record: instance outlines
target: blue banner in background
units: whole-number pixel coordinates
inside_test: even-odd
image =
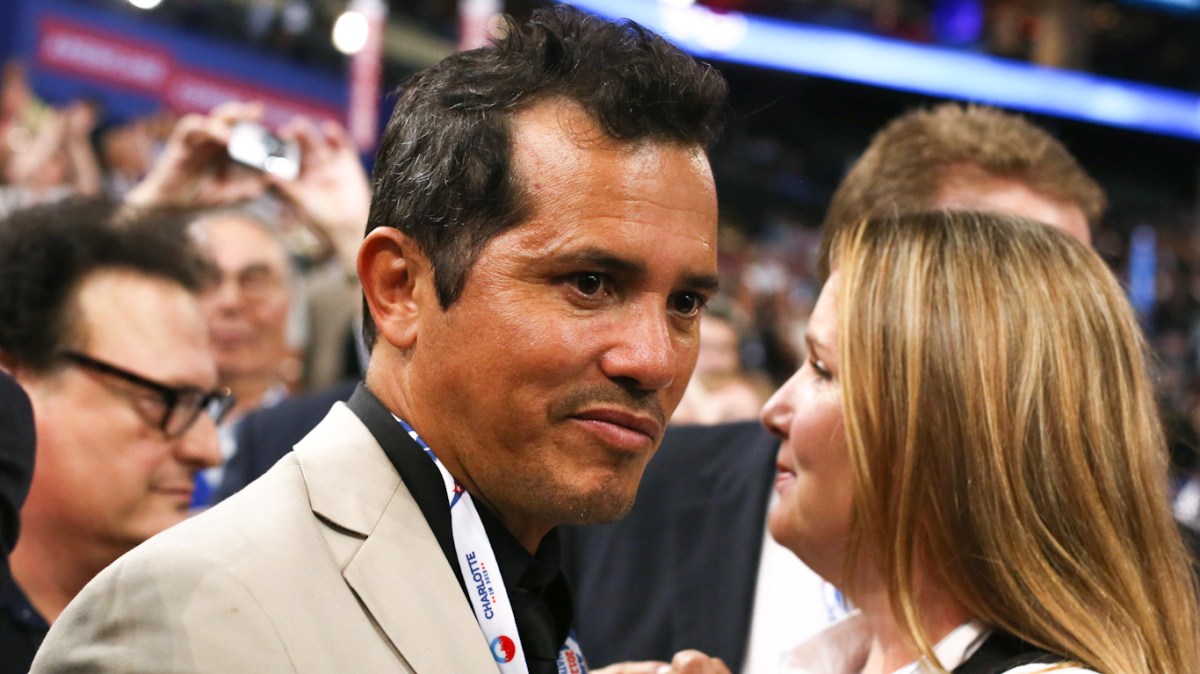
[[[85,96],[101,102],[108,118],[125,119],[165,109],[180,113],[209,111],[214,105],[228,100],[261,101],[266,106],[266,122],[273,126],[298,113],[316,119],[333,119],[345,124],[347,100],[346,76],[323,73],[292,63],[283,58],[218,38],[192,34],[180,29],[138,21],[117,11],[107,11],[54,0],[26,0],[2,11],[8,28],[0,29],[0,40],[8,31],[11,47],[7,53],[25,62],[34,91],[54,105]]]
[[[764,18],[735,12],[716,12],[702,6],[656,0],[564,0],[609,19],[629,18],[658,32],[698,57],[818,76],[941,97],[952,98],[1200,141],[1200,94],[1010,60],[949,48],[920,44],[826,27]]]
[[[1148,317],[1155,304],[1156,296],[1157,263],[1156,256],[1156,232],[1151,226],[1141,225],[1133,231],[1129,248],[1129,295],[1131,303],[1140,318],[1144,320]]]

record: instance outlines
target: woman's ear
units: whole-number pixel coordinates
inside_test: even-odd
[[[399,230],[391,227],[378,227],[367,234],[359,249],[357,267],[365,299],[379,337],[400,350],[408,350],[415,344],[422,310],[437,309],[425,306],[433,288],[432,268],[428,260],[412,239]],[[436,304],[436,292],[432,294]]]

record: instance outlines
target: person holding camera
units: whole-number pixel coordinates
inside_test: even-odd
[[[331,121],[318,126],[304,118],[291,119],[274,134],[261,125],[262,106],[230,101],[206,115],[188,115],[179,120],[146,178],[131,190],[124,202],[132,209],[169,206],[193,211],[193,232],[218,268],[218,280],[203,299],[222,385],[232,388],[239,402],[222,427],[221,444],[225,463],[237,453],[234,425],[247,412],[277,403],[296,389],[333,383],[343,376],[357,376],[361,364],[348,354],[357,353],[358,287],[353,261],[369,207],[370,187],[360,159],[342,127]],[[299,222],[320,239],[329,252],[325,264],[310,264],[305,272],[294,262],[289,225]],[[205,471],[198,486],[195,506],[208,506],[223,477],[223,466]]]

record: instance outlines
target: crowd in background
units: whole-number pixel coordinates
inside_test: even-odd
[[[707,336],[721,332],[731,337],[708,350],[724,349],[724,356],[700,360],[692,387],[675,420],[704,423],[751,417],[772,389],[794,372],[803,358],[803,330],[821,285],[813,264],[819,235],[814,218],[780,213],[757,215],[762,221],[751,222],[743,212],[722,223],[720,247],[721,294],[711,307]],[[73,196],[103,195],[118,201],[149,172],[178,119],[167,110],[130,120],[110,120],[95,102],[82,99],[55,106],[40,99],[30,86],[21,62],[11,61],[4,65],[0,110],[0,215],[23,207]],[[1144,313],[1144,327],[1157,355],[1162,400],[1174,420],[1175,462],[1185,471],[1195,467],[1195,439],[1200,432],[1200,233],[1178,224],[1186,215],[1157,230],[1154,302]],[[268,214],[297,269],[309,270],[336,263],[337,246],[327,233],[268,200],[254,207]],[[803,156],[766,138],[735,138],[728,142],[747,146],[727,149],[716,157],[718,173],[729,174],[728,163],[765,153],[777,157],[775,181],[793,183],[796,189],[812,189],[804,176]],[[1127,278],[1129,238],[1126,213],[1120,224],[1094,232],[1096,247],[1122,278]],[[308,359],[304,321],[293,318],[290,341],[295,353],[283,378],[293,394],[312,384],[297,362]]]
[[[1113,505],[1114,517],[1097,517],[1131,526],[1119,536],[1098,536],[1105,544],[1124,538],[1100,554],[1078,557],[1084,570],[1093,567],[1104,576],[1105,564],[1137,571],[1140,563],[1148,571],[1129,586],[1148,590],[1146,601],[1134,602],[1148,625],[1170,622],[1175,638],[1195,635],[1190,575],[1183,554],[1184,541],[1167,510],[1157,393],[1186,498],[1179,497],[1175,516],[1188,527],[1200,524],[1200,471],[1195,470],[1195,438],[1200,437],[1200,286],[1193,280],[1193,269],[1200,273],[1200,240],[1167,226],[1156,239],[1149,226],[1135,232],[1130,242],[1129,213],[1118,209],[1115,227],[1093,230],[1106,201],[1100,187],[1083,175],[1078,202],[1071,201],[1069,222],[1053,225],[1090,245],[1128,279],[1129,290],[1156,353],[1157,392],[1150,386],[1139,361],[1141,342],[1135,319],[1123,299],[1123,289],[1105,272],[1104,263],[1087,248],[1050,234],[1041,224],[1009,222],[988,214],[983,223],[922,220],[925,215],[895,221],[914,237],[923,231],[987,231],[1003,244],[1028,242],[1029,251],[1003,253],[1001,246],[982,247],[972,257],[933,256],[938,272],[957,278],[954,265],[1020,282],[1042,273],[1040,292],[1027,291],[1028,304],[1018,295],[997,294],[1000,316],[996,324],[982,319],[969,342],[939,342],[941,330],[923,311],[938,306],[936,295],[901,297],[920,284],[900,275],[876,277],[891,295],[875,294],[881,325],[894,309],[908,302],[914,320],[901,320],[906,326],[919,326],[921,344],[936,344],[929,352],[907,350],[869,316],[830,308],[860,306],[856,281],[842,286],[846,299],[836,299],[839,278],[891,270],[894,258],[885,246],[877,249],[878,259],[864,253],[870,227],[882,237],[893,224],[867,214],[903,213],[907,196],[921,191],[905,183],[879,193],[862,196],[887,182],[885,175],[907,172],[890,168],[871,174],[872,156],[920,158],[930,164],[913,170],[913,175],[929,175],[973,195],[1004,185],[1008,176],[989,173],[990,165],[981,164],[977,183],[957,185],[964,175],[974,175],[962,158],[935,166],[926,153],[908,146],[879,149],[877,136],[833,198],[823,233],[817,229],[814,203],[829,204],[806,172],[802,143],[762,139],[752,146],[715,157],[712,174],[668,176],[666,171],[644,171],[669,189],[692,196],[705,192],[703,238],[683,237],[687,242],[676,259],[671,247],[640,242],[639,218],[617,218],[616,235],[590,236],[639,246],[632,269],[654,269],[635,284],[622,285],[620,279],[599,289],[610,291],[596,296],[590,283],[597,276],[603,282],[609,277],[589,269],[563,274],[560,270],[542,290],[558,294],[565,287],[570,299],[582,296],[582,310],[556,314],[595,314],[588,303],[595,297],[668,297],[668,315],[685,318],[698,328],[699,343],[681,335],[689,357],[670,360],[671,370],[606,370],[610,362],[626,368],[625,360],[600,361],[601,369],[571,370],[553,366],[553,358],[570,352],[581,339],[564,339],[539,349],[525,346],[541,336],[536,312],[517,310],[495,312],[505,296],[489,285],[457,306],[480,309],[469,321],[444,323],[452,329],[439,332],[441,317],[465,315],[451,311],[442,287],[425,284],[452,275],[448,287],[456,293],[453,273],[466,288],[488,274],[478,261],[495,252],[485,238],[473,252],[440,257],[441,243],[410,239],[404,227],[428,217],[427,230],[435,240],[447,233],[444,223],[490,226],[501,218],[482,211],[478,217],[457,212],[506,201],[476,187],[455,191],[457,175],[500,175],[469,168],[474,155],[488,157],[487,145],[477,141],[448,152],[420,150],[418,159],[435,159],[455,175],[440,174],[404,155],[430,138],[439,138],[445,122],[421,117],[424,107],[405,105],[426,95],[438,100],[449,97],[453,82],[415,79],[400,100],[378,159],[383,170],[372,197],[372,185],[344,129],[332,121],[318,125],[298,116],[272,130],[279,136],[269,141],[294,145],[300,150],[294,177],[276,175],[266,161],[250,169],[232,148],[235,133],[264,119],[261,104],[228,101],[207,113],[174,117],[164,113],[134,120],[109,120],[104,110],[91,100],[71,101],[54,106],[38,98],[19,62],[5,65],[0,119],[0,220],[5,222],[6,243],[0,245],[7,285],[2,295],[22,344],[39,348],[11,350],[7,341],[5,371],[10,367],[33,401],[39,429],[37,469],[22,512],[22,545],[11,556],[12,577],[0,583],[0,616],[9,618],[8,627],[0,623],[0,643],[7,632],[20,637],[30,659],[49,630],[42,663],[75,657],[83,650],[72,646],[70,639],[90,640],[72,607],[109,597],[109,577],[141,589],[169,585],[124,574],[127,567],[115,567],[97,581],[90,580],[132,546],[186,519],[191,520],[167,534],[183,541],[181,563],[165,555],[146,565],[184,580],[169,586],[184,593],[167,601],[152,597],[153,606],[186,606],[175,613],[190,618],[198,613],[188,607],[197,595],[220,595],[187,578],[198,549],[230,557],[204,558],[197,568],[216,560],[221,573],[236,559],[240,570],[258,553],[248,553],[241,539],[273,555],[289,544],[278,545],[267,536],[290,529],[256,507],[247,510],[255,523],[237,512],[259,495],[272,508],[284,502],[269,492],[273,480],[292,489],[302,482],[285,475],[315,445],[306,439],[290,457],[248,489],[236,461],[260,461],[265,447],[243,433],[267,414],[297,412],[307,422],[327,413],[331,398],[305,412],[297,393],[339,390],[365,373],[370,391],[360,385],[348,408],[361,417],[356,407],[365,397],[385,393],[389,381],[407,385],[399,391],[405,401],[440,400],[431,406],[454,412],[436,417],[444,426],[468,428],[473,407],[483,409],[479,425],[488,429],[540,415],[522,413],[520,386],[533,386],[540,368],[553,372],[566,391],[594,372],[648,389],[654,381],[669,393],[667,402],[681,401],[672,422],[706,427],[678,431],[717,431],[727,421],[762,419],[764,424],[740,424],[771,441],[759,477],[773,477],[780,499],[802,499],[779,507],[754,498],[771,512],[803,512],[810,499],[816,513],[827,514],[825,486],[789,489],[788,482],[802,472],[788,467],[792,457],[803,462],[827,424],[838,424],[845,409],[851,450],[845,454],[860,458],[886,456],[888,443],[863,443],[854,412],[866,398],[912,408],[895,418],[911,421],[934,407],[910,378],[859,356],[858,345],[875,340],[912,358],[922,368],[939,359],[955,360],[968,375],[991,366],[1002,374],[1019,362],[1019,381],[1041,385],[1055,403],[1030,415],[1064,436],[1044,435],[1030,457],[1020,456],[1010,464],[1029,467],[1032,483],[1044,479],[1048,488],[1028,493],[1048,496],[1050,505],[1035,500],[1036,507],[1025,513],[1006,513],[990,522],[964,519],[963,528],[948,527],[944,547],[910,551],[910,558],[884,559],[882,578],[900,578],[899,586],[887,585],[889,602],[916,602],[899,568],[912,565],[912,554],[931,560],[998,560],[1000,571],[1016,566],[1008,562],[1019,558],[1002,547],[974,546],[976,531],[985,532],[984,539],[1014,528],[1013,522],[1037,524],[1036,516],[1055,509],[1077,484],[1082,506]],[[996,452],[974,446],[975,437],[988,435],[988,424],[971,424],[973,408],[983,410],[982,420],[1005,406],[990,396],[1007,388],[985,379],[962,390],[979,392],[979,406],[955,407],[970,396],[945,388],[940,398],[946,410],[930,413],[931,418],[952,420],[943,427],[929,423],[921,435],[885,432],[890,437],[905,437],[908,450],[948,447],[947,455],[924,463],[933,486],[945,467],[1025,444],[996,436],[992,441]],[[759,170],[771,165],[768,176],[783,197],[780,202],[764,202],[757,209],[744,209],[745,198],[724,203],[719,234],[713,184],[721,185],[733,162],[750,157]],[[1076,333],[1053,322],[1058,311],[1083,325],[1099,326],[1105,310],[1088,278],[1102,279],[1107,306],[1119,307],[1121,344],[1114,361],[1082,359],[1081,365],[1057,368],[1063,362],[1087,353],[1091,343],[1101,351],[1111,343],[1090,333],[1073,344]],[[989,591],[974,593],[972,579],[956,586],[964,598],[961,603],[925,603],[931,616],[947,606],[1015,634],[1023,618],[995,620],[987,615],[990,599],[972,603],[971,597],[990,597]],[[981,472],[956,484],[963,492],[934,489],[925,507],[949,513],[987,487],[987,480],[997,472],[980,463]],[[327,526],[336,534],[359,531],[338,519],[320,501],[321,489],[307,486],[294,492],[301,516]],[[878,498],[856,491],[853,503],[845,499],[845,515],[822,519],[852,522],[862,502],[888,522],[891,514],[909,511],[907,506],[891,509],[886,489]],[[1040,271],[1007,272],[1034,258],[1030,253],[1049,240],[1063,259],[1080,260],[1088,266],[1039,267]],[[910,214],[937,208],[991,208],[995,204],[947,195],[947,190],[930,188],[931,199],[920,199]],[[627,314],[605,324],[628,343],[623,353],[651,352]],[[1126,602],[1113,602],[1108,592],[1096,593],[1097,603],[1072,619],[1089,618],[1105,633],[1112,624],[1132,623],[1113,619],[1092,609],[1109,606],[1124,609]],[[329,456],[344,459],[356,451],[355,438],[337,427],[341,406],[325,417],[342,446],[331,442]],[[1076,473],[1089,457],[1132,457],[1133,470],[1114,462],[1111,474]],[[789,546],[787,535],[793,530],[767,518],[768,531],[804,563],[804,526]],[[904,525],[863,529],[884,542],[882,549],[901,549],[899,543],[912,538]],[[663,405],[654,419],[617,420],[650,437],[661,432],[672,410]],[[711,271],[716,248],[721,294],[708,299],[708,311],[699,311],[708,293],[679,287],[679,278],[700,279],[706,289],[718,287]],[[1082,522],[1091,522],[1091,508],[1065,508],[1059,520],[1070,541]],[[1155,639],[1164,661],[1171,657],[1183,662],[1191,652],[1185,638]],[[573,470],[579,452],[555,438],[546,444],[569,460],[562,463],[562,474],[574,479],[587,471]],[[1030,322],[1033,331],[1009,338],[1007,316],[1026,316],[1026,306],[1039,306]],[[574,237],[577,211],[546,211],[545,220]],[[698,101],[724,96],[724,83],[696,76]],[[237,539],[194,537],[208,522],[228,522]],[[1005,113],[978,107],[964,113],[954,103],[941,106],[943,113],[987,118],[990,114],[1026,123]],[[676,274],[669,268],[689,255],[705,263],[703,276]],[[959,300],[969,310],[989,303],[976,301],[1004,282],[989,281]],[[822,578],[857,591],[860,579],[840,576],[835,564],[817,570]],[[508,82],[518,92],[535,91],[538,80],[512,83],[504,77],[479,77],[480,71],[471,72],[470,82]],[[1002,133],[990,134],[982,126],[957,137],[994,139],[996,148],[1018,145]],[[1058,594],[1020,593],[1032,613],[1042,612]],[[604,191],[595,182],[567,183],[569,192],[591,200]],[[404,411],[377,400],[420,443],[418,434],[399,416],[410,417],[420,406],[408,406]],[[515,122],[518,132],[529,126],[529,135],[514,134],[521,142],[554,134],[538,125]],[[559,612],[551,601],[556,633],[568,634],[571,606]],[[543,265],[541,250],[555,250],[543,237],[532,243],[538,254],[531,257],[525,252],[523,265]],[[919,624],[909,630],[924,655],[932,657],[932,643]],[[169,626],[171,620],[139,608],[130,613],[147,624]],[[849,539],[841,531],[827,537],[831,552],[850,539],[850,554],[858,554],[854,534]],[[1080,173],[1078,164],[1043,131],[1041,147],[1050,146],[1066,156],[1068,167]],[[919,128],[889,125],[894,138],[920,138]],[[352,568],[341,560],[328,566],[340,593],[345,569]],[[354,494],[384,494],[396,484],[360,487],[355,481]],[[638,108],[627,99],[612,105],[608,120]],[[1063,197],[1057,192],[1028,188],[1054,208]],[[543,531],[514,542],[534,554]],[[243,644],[250,649],[246,662],[267,657],[253,638]],[[277,563],[262,567],[268,570],[265,588],[283,579]],[[447,189],[446,199],[424,205],[414,192],[424,195]],[[1081,301],[1060,300],[1054,281],[1061,277],[1063,291],[1080,293]],[[639,487],[636,478],[621,484],[627,496],[626,511]],[[241,631],[235,623],[202,619],[196,624]],[[297,475],[308,481],[322,469],[303,462]],[[714,126],[701,124],[704,148],[718,137]],[[872,607],[860,597],[883,596],[875,591],[850,598],[864,613]],[[198,517],[190,517],[233,491],[239,494]],[[903,461],[883,465],[884,473],[906,475]],[[850,473],[836,459],[829,474],[836,480]],[[363,476],[394,476],[376,464],[363,471]],[[541,661],[553,662],[556,644],[538,650]],[[952,309],[947,319],[957,328],[968,312]],[[701,466],[695,446],[688,446],[687,465]],[[40,292],[56,283],[78,296]],[[659,445],[637,437],[647,459]],[[705,120],[716,120],[719,105],[705,103]],[[614,503],[613,489],[596,490],[600,502]],[[666,472],[689,489],[696,483],[676,471]],[[587,413],[615,426],[611,410]],[[1134,494],[1120,492],[1125,476],[1134,476]],[[289,587],[287,603],[297,596],[289,588],[310,585],[306,580],[283,583]],[[103,206],[71,198],[101,196],[109,199]],[[190,626],[179,631],[185,641],[203,632]],[[1091,387],[1085,391],[1073,388],[1075,372]],[[371,622],[364,634],[377,637],[382,623]],[[705,499],[725,510],[720,499],[699,488]],[[656,316],[662,308],[653,302],[638,305]],[[1146,518],[1121,508],[1146,505]],[[520,170],[505,189],[521,190]],[[757,581],[760,590],[778,581],[765,575]],[[315,657],[345,658],[338,651],[321,651]],[[544,456],[531,458],[529,466],[552,464]],[[421,357],[414,359],[416,334],[422,337]],[[135,553],[117,564],[142,565]],[[496,463],[506,475],[522,465]],[[687,379],[692,354],[698,355],[694,376]],[[461,486],[451,491],[451,508],[464,491]],[[845,365],[845,406],[842,403],[842,377],[836,374]],[[651,94],[636,97],[651,102],[650,109],[661,105]],[[743,528],[756,536],[764,535],[761,525]],[[878,615],[900,616],[894,604]],[[640,203],[640,197],[621,196],[620,203]],[[1122,377],[1121,367],[1132,364],[1132,378]],[[598,59],[607,69],[622,58]],[[958,555],[959,550],[983,549],[983,554]],[[839,227],[857,228],[830,240]],[[361,315],[364,297],[370,302],[370,315]],[[717,534],[740,527],[709,526]],[[152,639],[156,644],[173,643],[174,636]],[[1031,342],[1048,345],[1044,358]],[[647,490],[677,501],[668,490]],[[495,454],[494,443],[486,441],[477,444]],[[398,462],[397,469],[406,484],[410,476]],[[381,221],[403,224],[400,228],[379,227]],[[857,331],[870,338],[836,337]],[[551,510],[550,523],[567,523]],[[120,612],[97,609],[108,620]],[[666,538],[660,535],[642,536],[647,543]],[[244,611],[219,609],[225,618]],[[439,599],[420,604],[437,607],[446,604]],[[617,565],[600,565],[607,577]],[[62,204],[62,210],[38,207],[43,204]],[[430,448],[413,445],[414,457]],[[793,570],[773,573],[793,580]],[[1110,406],[1092,403],[1114,396]],[[494,114],[490,105],[480,108],[484,116]],[[373,227],[363,243],[363,224]],[[668,101],[690,100],[677,92]],[[468,170],[454,163],[467,156]],[[432,443],[457,449],[459,442]],[[591,82],[593,77],[575,77],[572,82]],[[449,583],[447,595],[457,595],[457,587]],[[389,659],[398,648],[379,651]],[[916,269],[915,265],[897,264],[894,269]],[[664,441],[659,456],[671,456]],[[354,594],[360,605],[369,605],[360,593]],[[490,335],[480,334],[479,325],[488,325]],[[681,265],[682,270],[700,269],[698,264]],[[424,584],[427,573],[411,573]],[[571,128],[559,115],[558,128]],[[528,277],[514,276],[516,283],[528,283]],[[756,543],[740,548],[767,550]],[[471,237],[454,229],[457,240]],[[250,586],[240,579],[237,593]],[[468,263],[460,270],[454,265],[464,258]],[[190,371],[162,367],[188,365]],[[724,558],[724,555],[690,555],[694,557]],[[379,417],[395,432],[386,414]],[[661,77],[674,85],[680,77]],[[937,116],[929,110],[913,117]],[[283,613],[290,618],[298,613],[288,608]],[[1164,552],[1160,561],[1148,551]],[[46,305],[44,314],[29,308]],[[369,515],[370,522],[391,522]],[[833,273],[829,260],[842,266]],[[546,548],[557,557],[556,543]],[[550,401],[563,400],[551,390]],[[1065,578],[1079,577],[1078,573],[1064,572]],[[1119,399],[1127,392],[1135,392],[1128,400]],[[191,648],[192,653],[217,649]]]

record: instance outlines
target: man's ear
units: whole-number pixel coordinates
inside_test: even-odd
[[[437,308],[431,264],[412,239],[399,230],[391,227],[378,227],[367,234],[359,249],[357,268],[365,299],[379,337],[399,349],[406,350],[415,345],[421,309]]]

